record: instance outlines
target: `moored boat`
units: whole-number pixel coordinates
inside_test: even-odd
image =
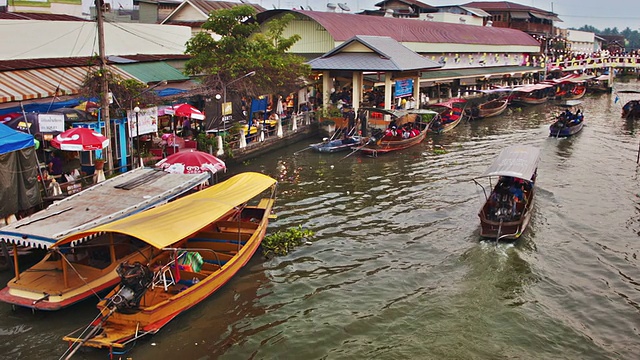
[[[640,119],[640,100],[636,99],[625,102],[622,108],[621,118],[622,117],[630,120],[635,119]],[[621,90],[616,92],[616,97],[618,97],[618,94],[640,94],[640,91],[634,90]]]
[[[555,86],[551,84],[538,83],[540,84],[528,85],[515,88],[514,87],[513,94],[510,99],[512,103],[520,104],[533,105],[541,104],[547,102],[549,97],[549,90]]]
[[[581,109],[577,107],[583,102],[576,100],[568,100],[559,105],[562,107],[567,109],[557,116],[556,121],[550,125],[550,136],[555,137],[568,137],[576,134],[581,131],[584,125],[584,115]],[[575,112],[571,111],[575,108]]]
[[[484,186],[475,179],[474,180],[483,190],[485,197],[485,201],[478,215],[481,223],[480,235],[485,238],[489,238],[498,241],[504,239],[514,240],[520,237],[527,227],[532,215],[535,191],[535,183],[540,155],[540,150],[535,147],[523,145],[515,145],[502,150],[498,156],[480,178],[489,178],[491,187],[491,179],[498,178],[496,185],[491,188],[489,196]]]
[[[385,130],[378,129],[372,136],[365,140],[363,145],[351,147],[356,151],[360,151],[363,154],[375,157],[382,154],[405,149],[420,143],[425,139],[428,129],[434,118],[438,116],[436,112],[424,109],[417,109],[400,112],[393,112],[376,109],[376,110],[392,117],[389,124]]]
[[[125,236],[133,238],[149,246],[152,252],[141,262],[124,262],[119,266],[120,284],[98,304],[99,316],[81,333],[75,332],[63,338],[71,344],[66,356],[70,356],[82,346],[112,349],[121,349],[143,336],[156,333],[172,319],[203,300],[229,281],[249,260],[258,248],[265,234],[275,197],[275,179],[258,173],[242,173],[202,191],[189,195],[167,204],[66,238],[60,242],[59,247],[73,243],[77,239],[101,233],[111,236]],[[263,199],[259,195],[271,190]]]
[[[327,140],[322,142],[309,145],[311,149],[317,152],[324,153],[330,153],[339,152],[351,149],[353,146],[357,146],[362,144],[362,137],[358,136],[349,136],[349,137],[342,139]]]
[[[208,174],[172,174],[159,170],[147,168],[139,168],[107,180],[55,203],[43,210],[0,229],[0,239],[14,245],[14,251],[18,245],[49,250],[42,261],[19,273],[17,265],[15,276],[0,293],[0,301],[19,306],[40,310],[57,310],[69,306],[116,285],[118,279],[115,269],[121,261],[139,259],[149,253],[143,244],[126,237],[107,238],[99,233],[79,240],[71,247],[59,248],[58,243],[65,237],[142,211],[165,203],[190,191],[210,178]],[[18,264],[19,260],[16,255],[13,262]]]
[[[438,116],[434,117],[429,127],[429,131],[436,133],[444,133],[452,130],[461,122],[463,118],[466,118],[464,107],[460,107],[460,105],[466,103],[466,100],[461,98],[454,98],[444,102],[434,104],[429,106],[429,109],[438,113]]]
[[[476,109],[473,109],[471,114],[473,119],[479,119],[491,117],[500,115],[507,109],[509,102],[508,98],[503,98],[501,99],[494,99],[478,105]]]

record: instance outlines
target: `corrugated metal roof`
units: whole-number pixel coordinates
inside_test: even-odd
[[[189,80],[189,78],[176,69],[165,62],[147,62],[143,63],[138,63],[120,64],[114,65],[127,73],[138,79],[144,83],[148,83],[164,81],[180,81]]]
[[[261,12],[267,10],[261,6],[257,4],[247,3],[229,2],[223,1],[199,0],[188,0],[192,5],[207,14],[211,13],[213,11],[223,9],[228,9],[242,5],[248,5],[254,8],[257,12]]]
[[[437,9],[436,8],[430,5],[421,2],[416,0],[394,0],[393,1],[397,1],[408,5],[413,5],[422,9],[431,9],[435,11]],[[375,4],[374,6],[379,7],[385,7],[388,2],[392,1],[393,0],[384,0]]]
[[[492,15],[481,9],[477,8],[461,6],[459,7],[479,17],[489,17]]]
[[[34,69],[26,70],[6,71],[0,72],[0,103],[8,102],[51,97],[65,95],[73,95],[77,94],[87,74],[93,67],[85,66],[80,67],[67,67]],[[119,75],[125,79],[134,79],[136,78],[114,66],[108,66],[109,70]]]
[[[539,72],[544,70],[543,68],[526,66],[505,66],[503,67],[470,68],[462,69],[455,69],[431,70],[422,72],[421,77],[422,80],[435,81],[448,81],[456,79],[473,79],[487,75],[496,76],[500,76],[510,74],[519,74]],[[384,83],[384,74],[377,74],[374,76],[365,76],[366,80],[376,83]]]
[[[98,65],[97,59],[93,57],[71,57],[69,58],[28,59],[10,60],[0,60],[0,71],[17,70],[33,69],[53,67],[68,67],[77,66]],[[118,57],[138,62],[176,60],[186,60],[190,58],[190,55],[180,54],[157,55],[141,54],[135,55],[126,55]],[[108,56],[107,60],[110,64],[114,63],[108,60],[112,57]]]
[[[317,22],[327,30],[336,41],[345,41],[357,35],[384,36],[389,36],[400,42],[437,43],[495,45],[510,45],[539,46],[538,42],[529,35],[519,30],[494,27],[484,27],[460,24],[446,23],[397,18],[381,17],[341,13],[292,10],[292,11],[309,17]]]
[[[520,11],[531,12],[537,14],[544,14],[553,17],[557,18],[557,14],[541,9],[524,5],[514,3],[505,1],[500,2],[488,1],[485,2],[482,1],[478,2],[472,2],[461,5],[466,6],[478,8],[487,11],[505,11],[509,12],[516,11]],[[560,19],[553,21],[561,21]]]
[[[390,37],[384,36],[356,36],[337,47],[319,58],[310,61],[309,63],[314,70],[349,70],[372,71],[401,71],[438,68],[442,66],[438,63],[423,57],[404,46]],[[354,42],[361,43],[372,51],[370,52],[342,52],[342,50]]]
[[[0,20],[28,20],[51,21],[90,21],[81,18],[69,15],[59,14],[36,13],[20,12],[0,12]]]

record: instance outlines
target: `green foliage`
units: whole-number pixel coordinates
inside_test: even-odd
[[[216,137],[205,133],[199,133],[196,140],[197,142],[198,150],[202,151],[207,152],[209,151],[209,147],[212,146],[215,148],[217,146],[216,141]]]
[[[186,62],[185,73],[192,75],[205,75],[205,83],[212,88],[221,91],[227,84],[227,92],[241,89],[246,93],[253,95],[297,90],[301,78],[307,77],[310,73],[310,68],[302,57],[286,53],[301,37],[296,35],[287,38],[283,37],[284,30],[293,17],[292,15],[269,21],[262,30],[257,21],[246,21],[256,15],[255,9],[245,4],[228,9],[223,9],[212,12],[202,28],[207,31],[196,34],[187,43],[185,52],[193,57]],[[250,81],[233,81],[252,71],[257,71]],[[219,40],[212,39],[211,32],[222,36]]]
[[[139,81],[132,79],[125,79],[109,70],[102,71],[101,69],[88,72],[80,89],[79,92],[83,97],[90,98],[94,97],[101,98],[102,92],[101,84],[104,76],[108,83],[109,90],[113,95],[115,105],[123,110],[129,109],[132,106],[155,103],[156,97],[152,91],[148,92],[140,96],[140,95],[147,87],[147,85]],[[134,98],[138,101],[134,103],[132,101]]]
[[[273,234],[267,236],[263,239],[262,244],[263,255],[268,258],[275,256],[280,256],[288,254],[292,249],[306,242],[306,240],[314,235],[312,231],[299,226],[290,228],[284,231],[279,231]]]

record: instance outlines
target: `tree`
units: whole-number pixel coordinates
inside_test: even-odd
[[[223,9],[212,12],[202,28],[206,30],[195,35],[187,42],[186,51],[192,58],[186,62],[185,72],[190,75],[204,75],[206,86],[219,92],[225,85],[251,71],[256,71],[255,76],[251,77],[251,81],[236,81],[226,90],[241,89],[246,93],[254,96],[267,93],[286,92],[297,90],[302,80],[310,74],[310,68],[301,57],[286,52],[301,38],[297,35],[286,38],[282,36],[287,25],[294,17],[290,14],[269,22],[261,33],[261,26],[255,20],[256,11],[252,6],[243,5],[227,9]],[[219,41],[213,38],[212,33],[220,36]]]
[[[111,116],[123,117],[125,111],[133,106],[144,104],[148,104],[155,103],[156,97],[153,92],[148,92],[141,95],[147,87],[147,85],[134,79],[124,79],[120,76],[108,70],[103,71],[100,69],[95,69],[97,70],[88,72],[79,91],[81,95],[87,98],[101,98],[101,78],[106,75],[109,85],[109,90],[113,95],[115,106],[110,107],[112,111]],[[118,114],[113,114],[113,109],[120,109]]]

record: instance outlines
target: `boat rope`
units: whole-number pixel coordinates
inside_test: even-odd
[[[66,360],[70,359],[79,349],[84,343],[94,336],[102,328],[102,324],[108,319],[115,309],[109,309],[109,313],[103,316],[102,311],[86,326],[77,338],[73,341],[65,352],[60,356],[59,360],[65,359]],[[104,317],[103,318],[98,325],[92,326],[100,317]],[[80,328],[71,333],[72,334],[76,332],[81,329]]]
[[[103,300],[96,292],[92,287],[90,287],[86,280],[80,273],[73,265],[64,255],[58,248],[54,248],[53,251],[54,251],[60,255],[61,257],[70,267],[77,275],[80,280],[87,286],[96,297],[99,301]]]

